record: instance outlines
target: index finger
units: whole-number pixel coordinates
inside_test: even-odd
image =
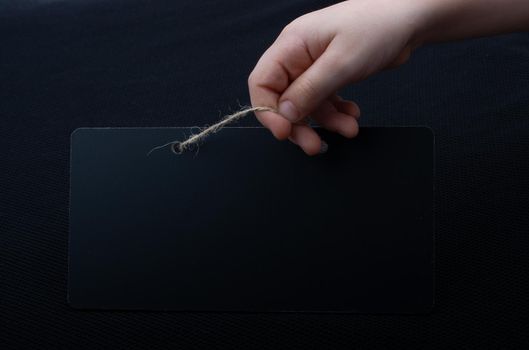
[[[248,79],[249,92],[252,106],[265,106],[277,109],[278,100],[281,94],[288,86],[289,82],[288,75],[280,64],[273,56],[273,46],[262,55]],[[291,132],[291,123],[280,115],[270,111],[256,111],[255,114],[260,123],[270,130],[276,138],[282,140],[287,138]]]

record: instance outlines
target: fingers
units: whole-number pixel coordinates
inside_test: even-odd
[[[281,92],[288,84],[288,77],[281,67],[276,61],[272,61],[264,59],[264,55],[258,62],[254,70],[250,75],[248,81],[249,92],[252,106],[265,106],[272,107],[277,109],[277,101]],[[269,111],[255,112],[256,117],[263,126],[270,130],[277,139],[282,140],[288,137],[291,132],[291,123],[280,115]]]
[[[328,48],[325,52],[309,67],[296,79],[291,83],[279,99],[278,110],[281,115],[292,122],[302,119],[315,110],[329,95],[343,86],[349,81],[348,76],[345,68],[346,64],[341,54],[336,53],[334,49]]]
[[[347,100],[343,100],[340,96],[334,94],[326,100],[322,102],[310,116],[322,127],[330,131],[338,133],[345,137],[350,138],[355,137],[359,131],[358,119],[360,116],[360,110],[356,103]],[[291,136],[290,134],[289,140],[299,146],[307,155],[314,155],[326,152],[328,146],[310,126],[305,119],[293,123]]]
[[[290,135],[291,131],[291,123],[280,115],[276,113],[269,111],[256,111],[255,114],[260,123],[266,128],[270,130],[275,137],[280,140],[284,140]],[[254,94],[258,96],[262,94],[261,101],[272,100],[276,94],[272,91],[267,91],[266,87],[254,87]],[[251,98],[251,102],[253,106],[270,106],[275,108],[276,102],[256,102],[254,98]]]
[[[357,120],[360,115],[360,111],[355,102],[345,100],[334,94],[332,96],[321,103],[310,116],[323,127],[331,131],[340,133],[344,137],[352,138],[358,134],[359,129]],[[304,119],[293,124],[291,136],[290,135],[289,140],[298,145],[307,154],[311,156],[325,152],[328,146],[310,126],[305,123]]]
[[[313,62],[311,54],[306,48],[304,42],[298,37],[286,35],[280,35],[276,41],[262,56],[257,63],[248,80],[248,84],[251,102],[253,106],[266,106],[278,109],[278,101],[281,94],[286,90],[290,83],[306,70]],[[255,112],[256,116],[261,123],[273,133],[276,138],[280,139],[284,139],[290,135],[291,131],[291,122],[284,118],[279,114],[271,112]]]
[[[340,101],[332,102],[329,100],[325,100],[310,116],[323,127],[330,131],[336,132],[345,137],[350,138],[354,137],[358,134],[359,128],[357,120],[357,116],[359,115],[359,110],[353,102],[345,101]],[[345,113],[343,108],[337,108],[336,104],[344,106],[351,113]]]
[[[356,120],[361,113],[355,103],[343,100],[332,93],[350,81],[347,57],[332,45],[332,38],[329,45],[309,48],[301,36],[292,35],[281,34],[270,48],[262,55],[248,79],[248,84],[252,106],[266,106],[274,108],[279,112],[261,111],[255,113],[258,120],[279,139],[288,138],[310,155],[318,154],[326,145],[309,125],[298,125],[299,121],[310,115],[324,127],[348,137],[354,137],[358,132],[358,124]],[[334,96],[328,100],[326,96]]]
[[[355,102],[347,100],[342,99],[339,95],[333,94],[330,99],[335,107],[338,111],[349,115],[353,117],[358,120],[360,118],[361,112],[359,107]]]
[[[319,154],[323,147],[323,151],[326,149],[327,145],[323,143],[319,136],[309,125],[305,124],[294,124],[292,127],[292,131],[289,140],[299,146],[306,154],[311,156]]]

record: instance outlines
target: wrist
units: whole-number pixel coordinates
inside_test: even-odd
[[[524,0],[406,0],[410,7],[415,8],[416,26],[412,37],[417,46],[428,43],[456,40],[502,34],[506,33],[529,30],[529,0]]]
[[[409,45],[412,49],[412,50],[420,46],[436,41],[434,33],[437,33],[442,18],[447,11],[449,1],[429,0],[410,0],[405,2],[408,9],[407,10],[409,21],[411,25],[411,32],[409,41]]]

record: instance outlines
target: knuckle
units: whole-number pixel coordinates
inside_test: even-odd
[[[249,74],[247,81],[248,87],[250,91],[252,91],[257,88],[258,84],[260,83],[257,72],[255,70]]]
[[[284,36],[290,34],[293,30],[294,22],[291,22],[285,26],[280,33],[280,36]]]
[[[284,27],[280,34],[280,35],[291,34],[296,32],[299,27],[300,29],[301,22],[303,21],[304,15],[293,20]]]
[[[248,86],[251,87],[253,84],[255,77],[254,78],[254,74],[253,72],[249,74],[247,81]]]

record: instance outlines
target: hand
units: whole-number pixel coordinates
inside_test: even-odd
[[[309,115],[321,126],[349,138],[357,135],[360,109],[354,102],[344,100],[336,94],[337,90],[350,83],[357,82],[383,69],[400,65],[408,59],[414,47],[414,34],[421,16],[420,6],[416,6],[417,1],[367,0],[355,0],[340,3],[299,17],[285,27],[276,40],[260,58],[248,79],[250,97],[253,106],[266,106],[276,108],[280,114],[268,111],[256,112],[257,119],[280,140],[287,138],[299,146],[309,155],[315,155],[326,149],[326,145],[305,121]]]

